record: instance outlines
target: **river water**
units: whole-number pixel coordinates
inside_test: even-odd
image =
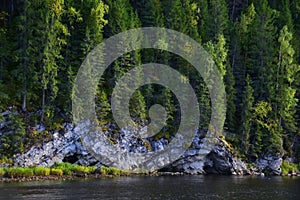
[[[205,199],[209,200],[218,199],[258,200],[256,199],[271,200],[300,200],[300,177],[247,177],[225,176],[162,176],[160,177],[119,177],[83,180],[63,181],[48,181],[36,182],[14,183],[0,183],[0,199],[63,199],[109,199],[113,200],[118,199],[124,200],[145,199]]]

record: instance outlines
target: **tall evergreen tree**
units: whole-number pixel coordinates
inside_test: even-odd
[[[45,2],[45,12],[43,16],[41,16],[44,21],[42,23],[46,24],[45,31],[46,32],[43,38],[47,42],[43,48],[42,53],[43,53],[41,63],[41,75],[40,79],[42,87],[42,113],[41,120],[43,123],[44,112],[48,112],[48,117],[53,117],[54,109],[53,104],[58,92],[57,81],[58,67],[60,59],[62,59],[61,52],[62,46],[66,44],[65,37],[68,33],[68,31],[61,21],[61,17],[63,13],[64,0],[49,0]],[[36,6],[41,6],[37,4]]]
[[[109,8],[109,12],[108,14],[110,19],[108,22],[107,30],[106,28],[105,32],[106,37],[111,36],[133,28],[137,28],[141,27],[141,23],[138,17],[138,14],[134,10],[129,1],[129,0],[118,0],[114,1],[108,1]],[[115,81],[123,75],[129,70],[134,67],[141,65],[141,56],[140,51],[136,50],[136,51],[128,53],[119,58],[115,63],[113,67],[115,76]],[[132,98],[132,105],[134,105],[131,110],[132,112],[133,118],[140,120],[144,120],[146,113],[145,100],[142,95],[141,91],[137,91]],[[141,42],[137,37],[139,36],[134,36],[137,42]],[[124,88],[125,90],[129,88]]]
[[[296,91],[294,84],[295,78],[296,80],[296,75],[300,68],[294,61],[294,54],[295,52],[291,44],[292,38],[292,34],[288,31],[288,26],[284,26],[282,30],[280,31],[280,35],[278,40],[280,44],[278,60],[277,76],[276,87],[276,103],[275,107],[276,117],[279,121],[280,125],[282,126],[284,131],[287,135],[285,137],[287,144],[291,146],[292,137],[291,137],[296,130],[296,124],[295,120],[296,106],[298,101],[295,97]]]
[[[246,125],[242,120],[244,118],[241,114],[245,112],[243,105],[243,98],[244,100],[243,94],[246,89],[246,75],[247,71],[246,66],[249,61],[249,49],[250,39],[249,37],[252,25],[254,22],[256,15],[254,4],[252,4],[244,10],[240,17],[240,21],[234,24],[234,34],[231,45],[231,63],[233,72],[235,79],[235,84],[236,96],[235,101],[236,111],[235,118],[237,126],[236,127],[236,132],[235,137],[240,139],[240,130],[247,129],[247,128],[240,127]]]
[[[217,40],[218,34],[223,34],[227,40],[228,38],[229,40],[229,33],[228,29],[229,27],[229,23],[228,8],[225,0],[208,0],[208,10],[210,14],[209,15],[208,20],[206,23],[208,32],[207,30],[209,40]]]
[[[7,69],[6,68],[7,65],[9,61],[8,56],[9,58],[10,49],[8,39],[8,30],[6,16],[7,18],[7,13],[3,11],[0,10],[0,38],[2,38],[0,42],[1,49],[0,50],[0,112],[4,106],[2,105],[6,105],[9,99],[9,97],[8,93],[5,88],[5,84],[6,86],[8,82],[9,77],[8,79],[9,74]]]
[[[59,85],[58,97],[56,101],[56,104],[64,113],[69,114],[71,110],[71,93],[75,76],[81,64],[89,52],[98,44],[102,41],[103,37],[103,29],[107,22],[104,16],[106,15],[108,10],[108,6],[104,4],[102,0],[92,0],[77,2],[78,1],[65,0],[65,11],[63,16],[62,21],[66,26],[69,33],[67,39],[66,37],[67,44],[62,51],[62,55],[64,59],[61,63],[58,73],[59,80],[58,87]]]
[[[275,25],[276,20],[278,16],[278,12],[269,6],[267,0],[256,2],[255,6],[257,15],[255,17],[254,21],[249,28],[249,36],[248,51],[247,55],[248,59],[245,63],[247,67],[247,72],[249,72],[252,78],[254,91],[255,91],[255,98],[258,100],[263,100],[272,101],[271,98],[273,96],[274,88],[274,80],[276,68],[274,64],[277,56],[276,53],[276,37],[277,29]]]
[[[247,155],[249,151],[251,128],[251,124],[252,110],[254,99],[253,94],[254,92],[252,87],[251,86],[251,80],[249,74],[246,78],[246,82],[245,89],[243,93],[242,100],[242,112],[241,116],[242,116],[240,129],[242,133],[240,138],[237,139],[238,144],[237,147],[239,147],[245,156],[246,155]]]

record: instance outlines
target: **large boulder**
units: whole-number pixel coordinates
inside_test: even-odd
[[[280,175],[281,173],[281,165],[283,160],[281,155],[277,155],[265,154],[267,155],[263,155],[256,160],[256,165],[259,171],[265,173],[263,174],[272,175]]]
[[[235,159],[233,153],[231,153],[230,149],[223,140],[219,139],[217,141],[211,149],[210,143],[205,139],[200,139],[199,134],[194,141],[192,145],[184,154],[181,158],[169,165],[162,169],[162,171],[176,171],[183,172],[189,174],[212,174],[235,175],[245,175],[250,173],[244,162],[240,161],[242,160]]]

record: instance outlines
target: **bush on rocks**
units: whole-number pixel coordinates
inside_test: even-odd
[[[34,174],[37,176],[49,176],[50,174],[50,169],[48,168],[43,167],[39,167],[34,169]]]
[[[5,172],[3,168],[0,168],[0,176],[4,176]]]
[[[15,168],[10,168],[6,169],[6,173],[8,177],[12,178],[29,177],[30,177],[34,175],[34,170],[31,168],[22,168],[19,167]]]
[[[53,168],[53,170],[52,168],[50,174],[53,175],[58,176],[62,176],[63,175],[63,171],[61,169],[57,169]]]

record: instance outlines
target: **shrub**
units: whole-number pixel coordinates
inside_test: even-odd
[[[19,168],[8,168],[7,171],[7,175],[12,178],[25,177],[29,177],[34,175],[33,169],[31,168],[23,168],[17,167]]]
[[[2,176],[6,173],[5,172],[3,168],[0,168],[0,176]]]
[[[109,167],[102,166],[101,169],[101,174],[106,175],[117,175],[126,174],[125,170],[124,173],[122,170],[112,167],[109,168]]]
[[[83,173],[88,174],[89,172],[89,171],[88,167],[77,165],[73,165],[72,170],[74,173]]]
[[[98,167],[93,166],[89,166],[89,167],[77,165],[78,164],[72,165],[71,163],[63,162],[58,164],[57,164],[52,168],[54,169],[58,169],[62,170],[64,175],[72,175],[74,173],[81,173],[90,174],[95,172],[97,168]]]
[[[41,167],[37,167],[39,168],[35,168],[34,173],[36,176],[49,176],[50,174],[50,169],[49,168]]]
[[[90,174],[95,172],[97,168],[96,166],[87,166],[89,167],[77,165],[73,165],[71,170],[75,173],[81,173]]]
[[[60,169],[62,170],[64,175],[72,175],[72,167],[73,167],[71,163],[63,162],[61,163],[59,163],[54,166],[55,169]]]
[[[34,175],[34,173],[33,169],[29,168],[24,168],[23,173],[23,177],[30,177]]]
[[[107,175],[108,174],[108,170],[109,168],[104,166],[103,165],[100,169],[101,174],[103,175]]]
[[[298,172],[299,171],[298,168],[297,164],[286,162],[288,161],[283,161],[282,166],[281,164],[282,174],[287,174],[295,172]]]
[[[52,170],[51,168],[51,175],[62,176],[63,175],[63,171],[61,169],[57,169],[53,168]]]
[[[121,174],[121,170],[120,170],[116,168],[112,167],[108,169],[110,169],[110,174],[113,175],[120,175]]]
[[[90,174],[95,173],[97,169],[97,167],[95,166],[89,166],[87,167]]]

